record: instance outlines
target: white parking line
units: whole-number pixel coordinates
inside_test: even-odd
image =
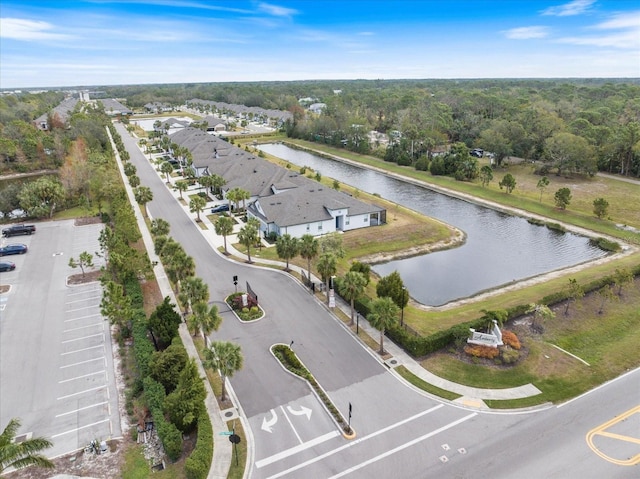
[[[77,366],[96,361],[105,360],[105,356],[101,356],[101,357],[91,359],[74,363],[60,367],[60,369],[63,369]]]
[[[102,327],[104,326],[104,322],[97,322],[99,323],[94,323],[84,326],[63,330],[63,333],[73,332],[78,330],[85,329],[98,326]]]
[[[68,340],[65,340],[60,343],[64,344],[69,343],[77,341],[80,341],[91,338],[96,337],[102,336],[104,341],[104,333],[97,333],[99,334],[95,334],[82,337]]]
[[[107,388],[107,384],[85,390],[63,396],[57,398],[57,400],[61,400],[76,396],[87,393],[102,389]]]
[[[79,308],[67,310],[64,312],[67,313],[74,312],[83,310],[90,309],[98,307],[98,305],[92,305],[81,308]]]
[[[96,425],[111,421],[109,420],[111,419],[105,419],[101,421],[100,421],[90,424],[73,429],[51,436],[51,438],[55,438],[68,434],[74,433],[80,430],[95,426]]]
[[[95,296],[78,300],[70,301],[64,303],[68,305],[75,303],[87,301],[96,299],[100,299],[102,298],[101,294],[100,296]]]
[[[70,411],[56,415],[55,417],[58,418],[66,415],[75,414],[81,411],[101,406],[108,405],[108,402],[105,401],[80,408]]]
[[[68,382],[84,378],[91,376],[105,373],[106,372],[103,368],[103,370],[98,371],[79,376],[74,377],[69,379],[59,381],[59,384]]]
[[[105,346],[102,344],[100,345],[94,346],[68,352],[64,353],[61,353],[61,356],[70,355],[68,354],[73,354],[89,350],[93,349],[102,348]]]
[[[100,291],[102,290],[100,286],[99,288],[94,288],[81,290],[74,292],[70,292],[66,295],[69,296],[75,296],[82,295],[96,291]]]
[[[67,322],[72,322],[88,318],[97,317],[102,317],[102,315],[100,314],[92,314],[90,315],[82,316],[75,318],[64,320],[65,324]]]

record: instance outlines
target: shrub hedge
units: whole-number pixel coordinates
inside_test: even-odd
[[[201,414],[198,419],[197,428],[197,442],[195,448],[189,457],[185,462],[185,472],[187,479],[205,479],[209,472],[211,466],[213,451],[213,432],[211,423],[208,414]]]

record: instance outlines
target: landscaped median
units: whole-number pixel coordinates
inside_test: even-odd
[[[271,351],[274,356],[286,370],[307,382],[334,421],[341,430],[345,438],[350,439],[355,438],[356,434],[342,414],[333,403],[324,390],[309,371],[304,365],[293,351],[289,345],[281,344],[275,344],[271,347]]]

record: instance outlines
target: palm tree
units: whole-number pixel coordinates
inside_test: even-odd
[[[234,222],[230,217],[226,216],[219,216],[214,225],[216,234],[223,236],[225,252],[228,256],[227,243],[226,239],[228,235],[232,234],[233,230]]]
[[[221,188],[226,184],[226,180],[221,176],[216,174],[212,174],[214,175],[211,175],[212,181],[212,186],[214,190],[214,194],[220,194],[221,192]]]
[[[379,353],[383,355],[384,351],[383,343],[385,331],[397,321],[399,309],[392,299],[388,297],[383,297],[375,300],[371,305],[370,313],[368,314],[367,319],[372,326],[380,331],[380,348]]]
[[[338,285],[340,294],[350,302],[350,326],[353,326],[354,322],[354,301],[363,294],[367,283],[365,276],[361,273],[356,271],[348,271],[345,275],[341,282]]]
[[[163,257],[167,257],[166,263],[164,259],[167,275],[171,281],[175,283],[175,291],[177,292],[181,289],[181,282],[195,274],[195,262],[193,258],[187,254],[181,246],[172,253],[165,253],[166,245],[163,249]]]
[[[217,306],[213,304],[210,309],[206,301],[198,301],[192,306],[193,313],[189,318],[187,322],[189,329],[195,337],[198,330],[202,332],[205,347],[207,346],[208,336],[213,330],[217,331],[222,321],[222,318],[219,314]]]
[[[192,276],[187,278],[182,282],[181,291],[178,296],[185,309],[185,313],[189,311],[189,307],[199,302],[207,302],[209,298],[209,293],[207,284],[199,277]]]
[[[160,169],[161,173],[165,174],[166,178],[166,183],[169,184],[170,182],[170,177],[171,173],[173,173],[174,169],[172,164],[167,161],[166,161],[161,164]]]
[[[146,207],[146,204],[153,200],[153,195],[152,191],[149,187],[141,186],[135,189],[134,194],[136,200],[141,206],[143,210],[144,216],[147,217],[148,215]]]
[[[307,260],[307,267],[308,280],[311,285],[311,263],[312,259],[318,255],[319,249],[319,244],[316,238],[309,234],[305,234],[300,238],[299,253],[302,258]]]
[[[151,221],[150,231],[154,237],[163,236],[167,236],[170,231],[170,223],[162,218],[156,218]]]
[[[0,436],[0,473],[10,467],[18,469],[33,465],[37,467],[52,469],[55,467],[54,463],[38,452],[44,449],[52,447],[53,443],[47,439],[38,437],[29,439],[18,443],[14,442],[18,430],[21,424],[20,419],[12,418]]]
[[[276,250],[279,258],[286,260],[286,266],[285,271],[289,271],[289,260],[295,257],[298,253],[299,247],[299,243],[298,239],[288,234],[284,234],[277,239],[276,244]]]
[[[337,271],[337,257],[332,253],[328,252],[324,253],[320,256],[316,267],[326,285],[327,296],[327,300],[329,303],[329,283],[330,279]]]
[[[180,197],[180,199],[183,199],[183,192],[187,190],[189,186],[188,182],[185,180],[177,180],[174,185],[174,188],[179,191]]]
[[[218,370],[221,376],[222,385],[221,400],[226,401],[226,389],[225,385],[227,377],[232,377],[234,373],[242,368],[243,364],[243,358],[240,346],[231,342],[223,341],[214,341],[209,349],[204,350],[205,361],[203,361],[203,367]]]
[[[238,240],[241,244],[247,248],[248,263],[252,263],[250,252],[251,248],[258,240],[258,231],[252,223],[248,223],[238,232]]]
[[[197,215],[197,222],[201,222],[200,213],[206,205],[206,200],[199,196],[194,196],[191,200],[189,204],[190,212],[195,212]]]

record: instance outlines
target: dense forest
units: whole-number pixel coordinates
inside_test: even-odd
[[[177,107],[194,98],[290,111],[294,118],[283,127],[288,135],[331,144],[358,152],[374,154],[389,161],[467,180],[479,176],[477,162],[468,150],[476,147],[491,153],[497,165],[510,156],[541,162],[541,173],[553,169],[558,174],[591,174],[602,171],[636,177],[640,176],[640,79],[604,80],[600,79],[512,80],[482,80],[356,80],[148,85],[97,87],[107,98],[119,98],[135,111],[141,111],[146,103],[160,101]],[[82,137],[88,155],[108,150],[103,119],[98,120],[91,112],[100,113],[101,104],[88,109],[76,108],[65,125],[52,124],[51,131],[39,131],[32,122],[35,118],[52,110],[69,92],[17,93],[0,95],[0,174],[61,168],[68,159],[74,141]],[[321,114],[314,114],[304,108],[310,101],[326,104]],[[372,131],[379,132],[388,142],[371,135]]]
[[[543,173],[553,167],[558,174],[584,173],[593,174],[598,170],[630,176],[640,177],[640,83],[639,79],[621,80],[586,79],[526,80],[486,79],[482,80],[378,80],[230,83],[132,86],[105,88],[107,95],[127,98],[130,107],[140,107],[149,101],[160,101],[178,106],[192,98],[291,111],[295,119],[286,127],[287,135],[331,144],[363,153],[373,153],[390,161],[447,174],[460,174],[460,165],[474,160],[466,155],[464,148],[457,148],[457,156],[449,155],[432,168],[432,154],[444,146],[462,143],[468,148],[480,148],[493,153],[498,164],[510,156],[544,161]],[[310,114],[299,105],[302,97],[327,104],[321,115]],[[372,130],[389,135],[392,142],[381,144],[366,134]],[[475,177],[474,168],[468,168],[465,177]]]

